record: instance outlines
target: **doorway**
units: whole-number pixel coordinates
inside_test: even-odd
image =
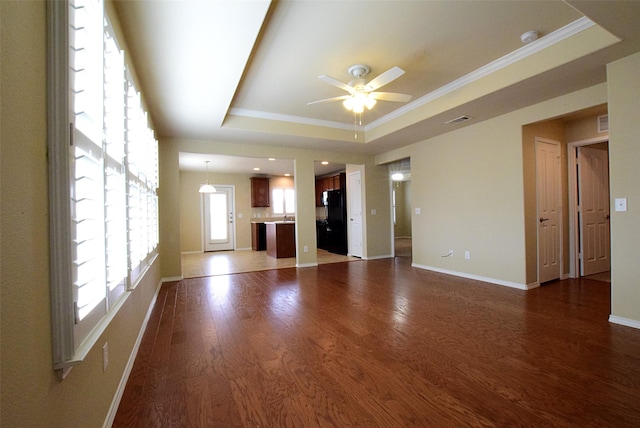
[[[412,259],[412,216],[411,187],[411,169],[410,158],[405,158],[388,165],[391,187],[391,208],[393,255],[408,260],[410,263]]]
[[[570,143],[568,145],[568,154],[570,165],[576,165],[571,170],[569,187],[571,204],[570,217],[571,246],[570,251],[571,255],[570,276],[577,277],[599,275],[608,275],[610,271],[610,206],[608,155],[608,136],[594,139]]]
[[[203,193],[203,217],[204,221],[203,230],[203,243],[204,251],[214,251],[235,250],[234,209],[234,190],[233,186],[216,185],[216,193]]]

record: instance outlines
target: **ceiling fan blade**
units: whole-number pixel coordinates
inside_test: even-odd
[[[373,92],[369,95],[373,95],[375,99],[380,100],[386,101],[403,102],[407,102],[413,97],[410,95],[398,93],[384,92]]]
[[[365,91],[369,92],[377,89],[387,84],[396,79],[406,72],[399,67],[395,66],[381,74],[369,82],[365,87]]]
[[[351,97],[351,95],[344,95],[342,96],[335,97],[324,99],[323,99],[307,103],[307,105],[311,105],[314,104],[327,102],[338,101],[344,100]]]
[[[330,76],[326,75],[317,76],[320,77],[318,78],[326,82],[344,90],[352,94],[355,92],[354,88],[350,86],[345,83],[338,80]]]

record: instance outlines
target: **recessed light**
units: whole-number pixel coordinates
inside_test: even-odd
[[[254,167],[253,169],[254,171],[258,171],[261,169],[257,167]]]
[[[285,173],[284,175],[285,177],[289,177],[292,175],[288,173]]]
[[[404,177],[405,176],[401,173],[393,173],[391,177],[393,181],[402,181]]]
[[[321,164],[323,165],[327,165],[330,163],[327,161],[322,161]]]
[[[269,161],[274,161],[277,159],[273,158],[268,158]]]

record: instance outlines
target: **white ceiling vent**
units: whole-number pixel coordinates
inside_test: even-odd
[[[609,132],[608,115],[600,115],[602,116],[597,116],[597,132],[600,133]]]
[[[468,120],[472,117],[465,115],[462,116],[458,117],[445,122],[445,124],[457,124]]]

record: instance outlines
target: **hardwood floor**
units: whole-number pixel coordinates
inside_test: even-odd
[[[321,265],[313,268],[273,270],[188,279],[163,285],[117,413],[113,427],[343,427],[464,426],[640,427],[640,330],[608,323],[610,286],[606,283],[587,279],[557,281],[528,292],[412,268],[404,257],[390,259]]]

